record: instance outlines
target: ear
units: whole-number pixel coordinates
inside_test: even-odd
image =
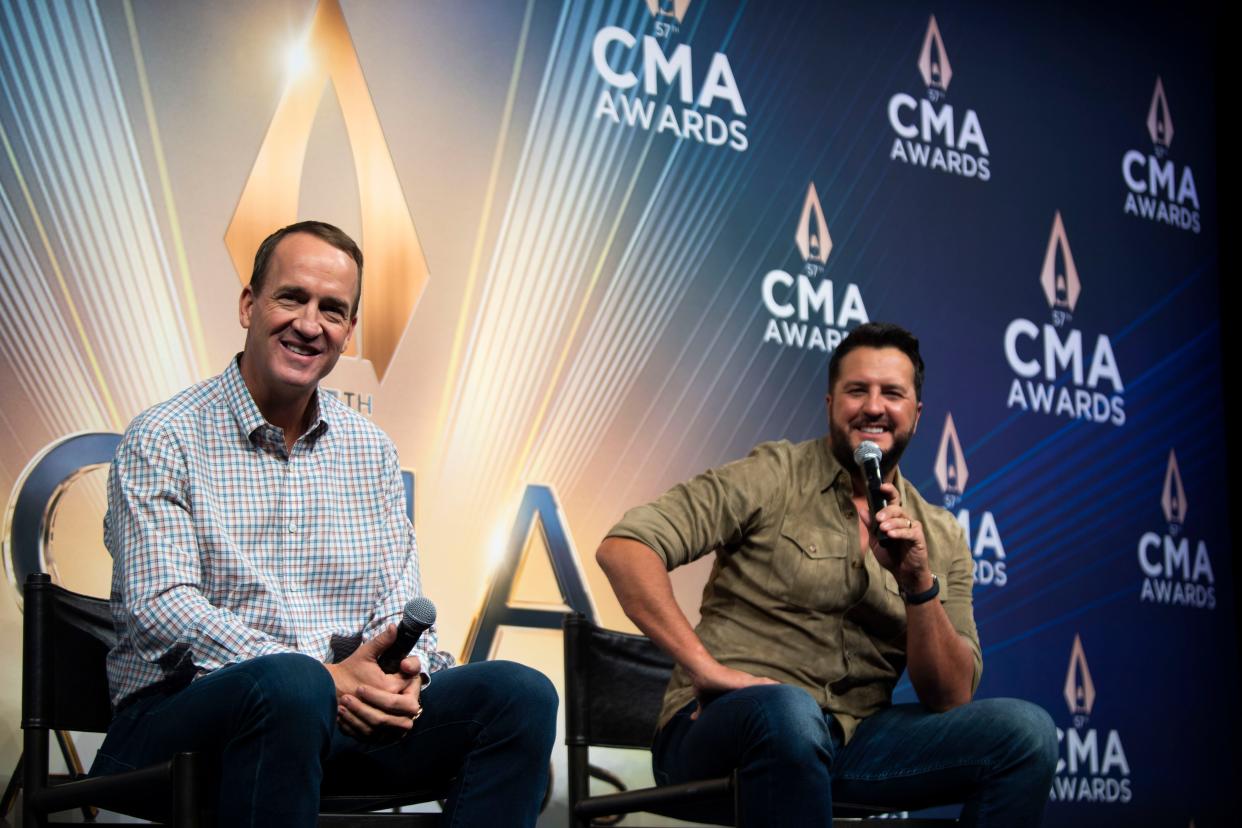
[[[350,343],[357,324],[358,318],[356,314],[350,318],[348,330],[342,340],[340,351],[342,353],[347,350]]]
[[[254,303],[254,295],[251,287],[248,285],[244,287],[239,300],[239,320],[240,324],[243,329],[249,329],[251,321],[251,315]]]
[[[916,412],[912,426],[911,433],[912,437],[915,432],[916,433],[919,420],[923,409],[923,405],[922,401],[918,401],[916,408]]]

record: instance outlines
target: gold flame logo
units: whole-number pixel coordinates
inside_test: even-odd
[[[952,70],[935,17],[931,15],[918,62],[918,67],[926,86],[947,91],[952,75]]]
[[[962,449],[951,413],[947,412],[945,423],[935,463],[934,474],[943,493],[959,495],[963,493],[968,479],[968,471]]]
[[[1058,210],[1055,215],[1041,274],[1041,284],[1050,307],[1056,309],[1073,310],[1080,294],[1081,286],[1068,241],[1061,215]]]
[[[1170,147],[1173,136],[1173,125],[1161,79],[1158,75],[1156,82],[1147,118],[1147,127],[1153,144],[1165,147]]]
[[[1064,690],[1064,694],[1070,713],[1076,715],[1089,715],[1093,707],[1096,693],[1079,635],[1075,634]]]
[[[683,21],[689,7],[691,0],[646,0],[646,4],[651,14],[658,17],[674,17],[679,23]]]
[[[1162,491],[1161,503],[1167,522],[1174,524],[1183,524],[1187,510],[1187,506],[1184,488],[1177,461],[1174,451],[1170,448],[1168,463]]]
[[[818,196],[812,181],[808,188],[795,235],[797,247],[805,261],[814,261],[824,265],[832,248],[832,242]]]
[[[224,239],[242,284],[248,283],[254,254],[263,239],[277,228],[296,222],[303,165],[312,127],[327,81],[331,81],[343,114],[358,184],[361,219],[361,244],[366,262],[359,326],[346,354],[370,361],[378,380],[383,380],[401,336],[412,317],[429,275],[427,266],[339,1],[322,0],[315,12],[305,43],[306,64],[292,77],[276,109]]]

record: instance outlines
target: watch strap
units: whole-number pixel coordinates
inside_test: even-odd
[[[906,605],[910,606],[923,604],[937,597],[940,591],[940,583],[937,575],[932,573],[932,585],[926,590],[922,592],[914,594],[909,594],[902,591],[901,594]]]

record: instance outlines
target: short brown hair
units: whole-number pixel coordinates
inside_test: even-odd
[[[878,322],[868,322],[857,327],[836,347],[829,363],[829,393],[831,393],[838,375],[840,363],[846,354],[860,347],[881,348],[897,348],[909,358],[914,368],[914,388],[917,400],[921,400],[921,393],[924,377],[925,365],[920,353],[918,338],[909,331],[895,324]]]
[[[256,253],[249,285],[253,294],[258,295],[261,291],[266,278],[270,259],[278,243],[287,236],[297,233],[306,233],[322,240],[351,256],[357,267],[358,283],[351,313],[356,313],[360,304],[363,268],[363,256],[359,247],[349,235],[334,225],[322,221],[308,220],[286,226],[269,235],[261,244]]]

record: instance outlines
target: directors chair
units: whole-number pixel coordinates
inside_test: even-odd
[[[214,757],[200,753],[182,753],[163,763],[128,772],[95,777],[71,773],[69,781],[56,782],[49,775],[49,737],[53,731],[106,732],[112,716],[106,672],[106,656],[116,638],[108,600],[77,594],[54,584],[46,573],[31,573],[24,586],[22,710],[23,744],[22,772],[23,826],[46,826],[48,814],[73,809],[101,808],[128,816],[187,828],[214,825],[218,792],[214,774]],[[443,799],[443,789],[406,791],[389,796],[323,796],[319,824],[336,828],[365,828],[372,825],[427,826],[440,824],[439,814],[366,813],[371,811]]]
[[[736,772],[726,777],[629,791],[613,774],[589,764],[589,747],[650,748],[664,694],[674,665],[672,659],[646,637],[603,629],[591,623],[582,614],[567,614],[564,623],[566,740],[567,748],[570,828],[616,825],[626,813],[647,812],[677,819],[738,826],[738,781]],[[902,810],[895,806],[874,806],[834,801],[835,824],[854,824]],[[956,824],[956,820],[914,818],[892,819],[885,817],[881,825],[940,826]],[[619,788],[617,793],[591,796],[588,787],[592,776]]]

